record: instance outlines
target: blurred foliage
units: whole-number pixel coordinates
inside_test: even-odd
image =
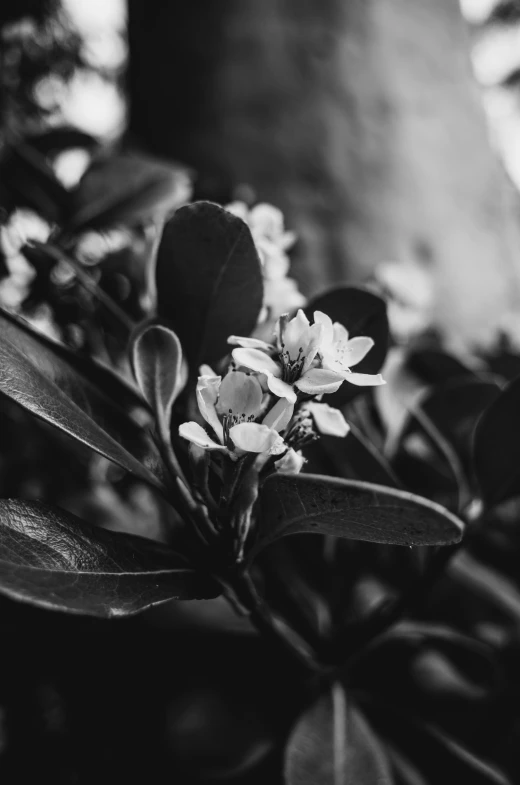
[[[319,310],[349,331],[349,338],[370,337],[375,347],[355,371],[386,376],[387,385],[367,388],[346,384],[330,396],[351,427],[345,439],[327,433],[304,442],[302,474],[270,474],[260,487],[240,463],[251,484],[235,499],[237,522],[252,514],[258,529],[246,549],[246,565],[229,561],[239,527],[225,538],[217,526],[210,558],[196,535],[173,474],[187,476],[196,510],[215,501],[226,467],[187,450],[176,434],[184,419],[200,418],[171,326],[175,326],[194,378],[199,360],[226,371],[229,333],[253,333],[256,341],[269,340],[277,317],[306,304],[288,274],[292,237],[275,208],[235,202],[228,211],[205,202],[189,206],[191,174],[186,169],[99,139],[67,125],[43,128],[56,107],[36,101],[37,86],[54,67],[65,81],[83,63],[79,36],[60,15],[50,28],[45,21],[4,30],[4,108],[7,128],[0,157],[0,303],[4,309],[0,339],[0,589],[0,622],[5,642],[0,679],[0,779],[11,784],[45,778],[62,783],[129,782],[329,784],[514,783],[520,780],[518,700],[520,687],[519,473],[520,331],[515,315],[508,315],[496,343],[457,357],[429,325],[429,272],[383,267],[365,289],[339,288],[305,305],[310,318]],[[65,614],[123,615],[150,606],[142,615],[113,622]],[[77,178],[63,177],[63,160],[75,154]],[[151,606],[171,596],[204,598]]]

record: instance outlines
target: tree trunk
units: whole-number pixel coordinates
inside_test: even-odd
[[[307,292],[315,292],[339,281],[362,281],[380,260],[419,258],[431,263],[437,286],[437,318],[447,331],[461,339],[492,324],[518,296],[518,199],[491,150],[484,115],[470,69],[468,35],[456,0],[222,0],[198,0],[189,4],[130,0],[131,130],[135,138],[156,153],[178,158],[197,167],[205,184],[251,184],[258,198],[280,205],[301,238],[295,272]]]

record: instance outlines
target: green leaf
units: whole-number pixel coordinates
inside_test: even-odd
[[[145,324],[133,338],[131,352],[132,364],[135,376],[144,396],[154,411],[168,428],[171,418],[172,406],[186,383],[186,376],[183,372],[182,363],[182,349],[179,341],[175,333],[164,325],[156,324]]]
[[[380,371],[387,355],[389,338],[389,328],[386,305],[383,299],[368,290],[354,287],[338,287],[319,296],[312,300],[304,310],[311,321],[314,311],[323,311],[335,322],[341,323],[348,331],[350,337],[366,336],[374,339],[374,345],[363,360],[352,369],[356,372],[373,374]],[[362,392],[366,388],[344,383],[337,392],[327,398],[330,404],[338,407],[348,402]]]
[[[520,440],[518,436],[520,432],[520,377],[507,386],[507,387],[485,411],[476,428],[473,454],[475,471],[483,498],[490,507],[520,494]]]
[[[227,340],[231,334],[248,336],[256,325],[262,304],[263,293],[262,276],[259,258],[249,229],[243,221],[217,205],[206,202],[198,202],[179,209],[171,220],[166,224],[157,257],[157,290],[159,315],[170,324],[178,336],[188,360],[191,373],[196,373],[201,362],[214,363],[230,352]]]
[[[219,588],[211,578],[194,571],[185,558],[164,545],[133,535],[113,532],[98,528],[62,510],[39,503],[16,500],[0,500],[0,591],[10,597],[46,608],[103,617],[123,616],[135,613],[153,605],[173,599],[190,599],[213,598],[219,594]]]
[[[185,170],[143,155],[120,154],[96,162],[86,171],[73,195],[69,216],[65,229],[76,233],[90,229],[101,229],[118,225],[135,226],[153,220],[162,220],[188,199],[191,191],[189,177]]]
[[[129,400],[140,401],[137,395],[108,371],[85,360],[69,361],[69,354],[65,348],[39,335],[21,322],[0,311],[0,391],[32,413],[63,431],[140,478],[161,488],[162,465],[157,449],[143,428],[138,425],[117,405]]]
[[[342,686],[335,682],[328,694],[324,696],[302,716],[291,733],[285,755],[285,776],[287,785],[379,785],[392,785],[393,781],[388,761],[380,743],[360,711],[349,703]]]
[[[315,475],[294,475],[274,474],[265,481],[260,494],[260,521],[258,541],[253,549],[255,554],[280,537],[301,533],[322,534],[345,538],[400,545],[447,545],[461,541],[463,523],[441,506],[405,491],[359,481],[350,481]]]

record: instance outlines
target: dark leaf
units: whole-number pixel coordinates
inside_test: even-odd
[[[280,537],[301,533],[325,534],[345,538],[400,545],[446,545],[460,541],[463,529],[463,523],[442,507],[428,500],[400,490],[358,481],[349,481],[315,475],[294,475],[274,474],[267,479],[260,493],[260,516],[259,539],[253,551],[257,552]]]
[[[104,617],[129,615],[161,602],[173,599],[213,598],[219,594],[218,587],[211,578],[194,571],[185,558],[164,545],[133,535],[111,532],[91,525],[65,511],[36,502],[0,500],[0,591],[10,597],[47,608]]]
[[[323,294],[311,301],[305,310],[307,315],[311,321],[314,311],[323,311],[335,322],[341,323],[348,331],[350,337],[366,336],[374,339],[374,345],[363,360],[353,368],[356,372],[373,374],[381,371],[388,349],[389,329],[386,305],[383,299],[368,290],[354,287],[339,287]],[[337,392],[327,398],[331,405],[340,406],[346,403],[362,392],[364,388],[344,383]]]
[[[410,353],[407,359],[407,368],[424,382],[428,384],[441,384],[457,378],[466,377],[473,378],[475,373],[471,370],[455,357],[439,349],[419,349]]]
[[[493,609],[493,616],[497,615],[506,620],[506,624],[517,630],[520,625],[520,591],[514,582],[492,567],[485,565],[464,550],[457,554],[448,567],[448,572],[457,582],[456,590],[460,592],[461,584],[468,589],[473,598],[479,597],[479,603],[489,603]]]
[[[393,781],[388,761],[380,743],[360,711],[348,701],[342,686],[337,683],[332,685],[330,693],[323,697],[300,718],[290,736],[285,755],[285,777],[288,785],[375,785],[392,785]]]
[[[89,150],[95,149],[99,144],[97,140],[89,134],[77,128],[70,126],[63,126],[61,127],[51,128],[41,133],[27,137],[26,142],[41,154],[45,156],[51,155],[75,148],[79,148]]]
[[[356,670],[355,681],[357,687],[392,701],[397,701],[401,708],[408,707],[417,709],[423,716],[442,717],[444,726],[448,725],[457,731],[459,717],[453,714],[454,707],[466,712],[470,703],[483,705],[496,693],[501,681],[501,673],[492,647],[477,639],[441,624],[410,622],[401,622],[375,642]],[[469,719],[464,730],[471,732]]]
[[[437,387],[421,400],[420,406],[442,435],[453,447],[462,464],[465,471],[469,473],[471,469],[471,456],[473,432],[479,418],[483,412],[500,394],[500,388],[494,379],[487,380],[475,378],[452,380],[441,386]]]
[[[331,475],[348,479],[358,479],[392,487],[400,487],[400,483],[386,459],[367,438],[358,427],[350,423],[350,431],[345,438],[340,438],[323,435],[308,447],[304,449],[304,455],[308,462],[305,466],[305,471],[310,473]]]
[[[201,362],[215,363],[230,351],[227,340],[231,334],[248,336],[256,325],[262,304],[263,292],[260,263],[249,228],[243,221],[217,205],[206,202],[198,202],[179,209],[165,227],[157,257],[157,286],[159,315],[169,322],[179,337],[192,373],[196,373]]]
[[[429,785],[428,780],[423,777],[417,768],[412,765],[408,759],[403,756],[395,749],[390,745],[386,743],[385,747],[388,757],[391,762],[395,781],[395,785]]]
[[[39,335],[27,326],[0,311],[0,391],[40,418],[62,430],[142,479],[161,487],[161,462],[156,448],[144,431],[118,406],[129,400],[139,401],[139,397],[108,371],[86,360],[70,360],[66,349]]]
[[[111,227],[118,225],[133,226],[142,224],[151,220],[162,220],[188,199],[190,194],[190,182],[186,171],[172,165],[140,155],[121,154],[96,162],[87,170],[74,193],[66,230],[72,232]]]
[[[186,381],[182,366],[182,350],[179,340],[173,331],[161,324],[147,324],[138,331],[132,342],[132,363],[134,374],[145,397],[152,408],[168,427],[170,422],[172,406],[183,387]]]
[[[483,498],[488,505],[494,505],[520,494],[520,440],[517,436],[520,432],[520,378],[507,386],[482,415],[475,432],[474,453],[474,462],[475,472]]]
[[[18,207],[27,207],[33,210],[50,223],[59,222],[70,199],[70,194],[58,180],[49,164],[39,152],[28,144],[20,144],[15,147],[6,149],[0,162],[0,200],[8,210]]]
[[[413,406],[402,428],[392,463],[394,470],[407,486],[417,493],[426,495],[450,508],[455,509],[466,506],[470,500],[473,486],[472,445],[475,426],[484,409],[501,393],[494,377],[484,378],[459,377],[436,387],[422,395],[418,403]]]
[[[423,722],[417,717],[405,714],[392,708],[373,705],[370,711],[370,719],[381,734],[387,736],[398,749],[402,751],[419,770],[424,771],[429,785],[443,785],[448,782],[472,783],[470,785],[511,785],[510,780],[494,765],[482,759],[480,751],[477,755],[457,740],[447,735],[433,725]]]

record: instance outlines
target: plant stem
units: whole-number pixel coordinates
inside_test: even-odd
[[[268,607],[258,594],[250,575],[246,572],[242,572],[231,577],[226,583],[236,598],[245,609],[251,622],[261,634],[289,659],[293,666],[297,667],[306,682],[314,683],[319,674],[319,669],[315,661],[313,653],[302,639],[273,615]],[[226,591],[226,597],[230,602],[230,598]],[[236,608],[236,603],[232,602],[232,606]]]

